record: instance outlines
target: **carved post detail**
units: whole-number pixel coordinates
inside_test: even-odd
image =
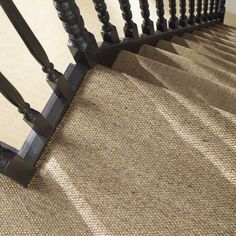
[[[95,7],[96,10],[98,14],[98,17],[100,21],[102,24],[102,30],[101,32],[104,42],[117,43],[121,42],[120,41],[116,27],[110,23],[110,18],[109,14],[107,10],[107,6],[104,0],[93,0]]]
[[[173,29],[177,29],[179,26],[179,21],[177,17],[176,16],[176,0],[169,0],[169,5],[170,11],[169,9],[170,17],[169,24],[169,28]]]
[[[164,16],[165,15],[164,6],[163,0],[156,0],[156,2],[157,14],[159,18],[157,22],[157,30],[162,32],[166,32],[167,30],[167,21]]]
[[[218,19],[220,16],[220,0],[216,0],[215,3],[214,15],[214,19]]]
[[[47,75],[47,80],[49,84],[53,90],[59,97],[63,97],[67,99],[71,99],[72,91],[67,81],[61,73],[54,69],[54,65],[50,62],[46,53],[42,46],[30,28],[19,11],[15,5],[12,0],[0,0],[0,4],[13,25],[24,42],[30,52],[34,57],[41,65],[43,70]]]
[[[180,0],[180,13],[181,15],[179,21],[179,25],[183,27],[187,27],[188,25],[188,19],[186,15],[186,0]]]
[[[96,62],[96,54],[98,47],[94,36],[86,30],[83,19],[80,13],[80,11],[74,0],[53,0],[55,7],[66,31],[69,35],[69,40],[68,45],[72,54],[74,57],[76,62],[84,64],[88,66],[93,66]]]
[[[138,39],[139,37],[137,25],[134,23],[132,19],[133,17],[131,9],[131,6],[129,0],[119,0],[120,6],[120,10],[121,8],[123,18],[125,22],[124,31],[125,37],[131,39]]]
[[[153,20],[152,22],[150,19],[150,17],[149,4],[147,0],[139,0],[140,4],[141,13],[143,18],[142,30],[143,34],[144,35],[153,35],[155,31],[154,28]]]
[[[189,0],[189,18],[188,23],[191,25],[195,25],[196,21],[196,18],[194,14],[195,8],[195,0]]]
[[[214,18],[214,12],[213,14],[215,4],[215,0],[210,0],[210,5],[208,18],[209,20],[213,20]]]
[[[0,93],[11,103],[18,108],[19,112],[24,115],[24,119],[25,121],[36,133],[45,137],[49,136],[52,130],[52,128],[48,121],[37,111],[31,108],[29,104],[25,102],[23,98],[19,92],[17,90],[4,76],[0,71]]]
[[[197,9],[196,22],[200,24],[200,22],[201,24],[203,20],[202,9],[202,0],[197,0]]]
[[[204,0],[203,13],[203,21],[206,22],[208,21],[208,8],[209,0]]]
[[[226,0],[221,0],[220,5],[220,11],[219,16],[221,20],[221,23],[224,23],[225,14],[226,10],[225,3],[226,5]]]

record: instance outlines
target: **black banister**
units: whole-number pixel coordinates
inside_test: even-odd
[[[53,90],[59,97],[63,97],[69,99],[71,98],[72,91],[68,83],[64,77],[61,73],[54,69],[54,65],[50,62],[46,53],[36,37],[28,25],[19,11],[15,5],[12,0],[0,0],[0,4],[11,22],[24,42],[30,52],[34,57],[41,65],[44,71],[47,75],[47,80],[49,84]]]
[[[101,32],[104,42],[117,43],[119,43],[120,42],[116,27],[110,23],[110,18],[109,14],[107,10],[107,6],[104,0],[93,0],[95,7],[96,10],[98,14],[99,19],[102,24],[102,30]]]
[[[37,111],[31,108],[29,104],[25,102],[23,98],[19,92],[17,90],[4,76],[0,71],[0,91],[5,98],[15,106],[18,108],[19,112],[23,114],[24,115],[24,119],[28,125],[35,130],[35,132],[45,137],[48,137],[52,129],[52,128],[48,121]]]
[[[187,27],[188,25],[188,19],[186,15],[186,0],[180,0],[180,14],[179,25],[183,27]]]
[[[194,13],[195,11],[195,0],[189,0],[189,19],[188,21],[189,25],[195,25],[196,21],[196,18]]]
[[[74,0],[54,0],[54,5],[58,13],[59,18],[63,23],[64,28],[69,35],[69,40],[68,45],[73,56],[76,62],[87,65],[92,66],[95,64],[95,60],[98,47],[95,39],[93,35],[85,29],[84,21],[80,13],[80,11]]]
[[[133,21],[132,19],[133,17],[131,9],[131,6],[129,0],[119,0],[120,6],[120,10],[121,8],[123,18],[125,22],[124,31],[125,36],[126,38],[137,39],[139,38],[138,30],[137,26]]]
[[[215,0],[210,0],[209,14],[208,17],[209,20],[213,20],[214,18],[214,10]]]
[[[179,21],[177,17],[176,16],[177,11],[176,10],[176,0],[169,0],[169,9],[170,7],[169,13],[170,11],[169,27],[170,28],[176,30],[174,29],[178,29],[179,25]]]
[[[214,19],[218,19],[220,16],[219,12],[220,10],[220,0],[216,0],[215,3],[214,15]]]
[[[196,18],[196,22],[200,24],[200,22],[201,24],[203,20],[202,9],[202,0],[197,0],[197,11]]]
[[[148,0],[139,0],[140,4],[141,14],[143,18],[142,31],[144,35],[153,35],[155,31],[154,28],[154,26],[153,21],[150,20],[150,16],[149,5]]]
[[[221,0],[220,5],[220,11],[219,16],[221,20],[222,24],[224,21],[226,9],[225,4],[226,4],[226,0]]]
[[[163,0],[156,0],[156,4],[157,12],[158,17],[159,17],[157,21],[157,30],[162,32],[166,32],[167,30],[167,21],[164,16],[165,15],[164,6]]]
[[[203,21],[206,22],[208,21],[208,10],[209,0],[204,0],[203,9]]]

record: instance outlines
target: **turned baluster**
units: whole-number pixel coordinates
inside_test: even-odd
[[[180,0],[180,14],[179,25],[183,27],[187,27],[188,25],[188,19],[186,15],[186,0]]]
[[[80,13],[80,11],[74,0],[53,0],[54,5],[58,13],[58,15],[63,24],[64,28],[69,35],[69,40],[68,45],[71,52],[76,62],[84,64],[88,66],[93,66],[96,62],[96,55],[98,48],[94,35],[87,31],[84,24],[84,21]]]
[[[142,14],[143,20],[142,29],[143,35],[153,35],[154,33],[154,26],[153,21],[150,20],[150,16],[149,5],[148,0],[139,0],[140,4],[141,14]]]
[[[13,25],[24,42],[30,52],[34,57],[41,65],[43,70],[47,75],[47,80],[49,84],[55,93],[59,96],[67,99],[71,99],[72,91],[69,84],[65,78],[61,73],[54,69],[54,65],[50,62],[46,53],[36,37],[28,25],[15,5],[12,0],[0,0],[0,4],[10,20]]]
[[[35,132],[47,138],[52,130],[52,128],[48,121],[37,111],[31,108],[29,104],[25,102],[23,98],[19,92],[17,90],[4,76],[0,71],[0,93],[11,103],[18,108],[19,112],[23,115],[26,122],[31,128],[35,130]]]
[[[115,26],[110,23],[110,18],[109,14],[107,10],[107,6],[104,0],[93,0],[95,7],[96,10],[98,14],[98,17],[100,21],[102,24],[102,30],[101,32],[104,42],[117,43],[119,43],[120,42],[117,30]]]
[[[123,18],[125,22],[124,30],[124,34],[126,38],[131,39],[138,39],[139,37],[137,25],[133,22],[132,17],[133,17],[132,15],[131,6],[129,0],[119,0],[120,6],[120,10],[121,8]]]
[[[208,18],[209,20],[213,20],[214,19],[214,15],[213,11],[214,11],[215,0],[210,0],[210,5]]]
[[[169,5],[170,11],[169,9],[170,17],[169,24],[169,28],[173,29],[177,29],[179,26],[179,21],[177,16],[176,18],[176,0],[169,0]]]
[[[220,17],[222,24],[224,21],[226,9],[225,4],[226,4],[226,0],[221,0],[220,4],[220,8],[219,19]]]
[[[215,3],[214,15],[214,19],[218,19],[220,15],[220,0],[216,0]]]
[[[200,22],[201,24],[203,20],[202,9],[202,0],[197,0],[197,9],[196,22],[200,24]]]
[[[208,21],[208,7],[209,1],[208,0],[204,0],[203,11],[203,21],[206,22]]]
[[[162,32],[166,32],[167,30],[167,21],[164,16],[165,15],[164,6],[163,0],[156,0],[156,4],[157,12],[158,18],[159,16],[157,23],[157,30]]]
[[[195,25],[196,21],[196,18],[194,14],[195,10],[195,0],[189,0],[189,18],[188,23],[191,25]]]

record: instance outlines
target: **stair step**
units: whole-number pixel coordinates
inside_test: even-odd
[[[201,46],[202,44],[205,45],[210,46],[225,52],[229,53],[233,55],[236,55],[236,49],[233,48],[229,46],[221,44],[221,43],[216,42],[212,42],[211,40],[203,38],[199,36],[188,33],[185,33],[183,36],[184,39],[188,39],[199,43]]]
[[[174,43],[168,41],[162,40],[161,39],[157,45],[157,47],[162,49],[179,55],[189,59],[194,63],[196,62],[199,63],[203,63],[209,66],[214,67],[221,70],[235,74],[236,74],[236,65],[227,61],[210,56],[204,55],[202,55],[198,53],[193,50]]]
[[[139,55],[140,55],[159,62],[173,67],[177,69],[180,69],[190,73],[190,77],[192,75],[196,75],[205,79],[207,79],[220,84],[231,87],[236,89],[236,75],[220,70],[214,68],[209,66],[202,63],[192,63],[192,61],[186,58],[170,52],[157,48],[146,45],[145,45],[140,48]]]
[[[188,39],[184,39],[183,37],[175,36],[174,36],[171,41],[172,42],[188,48],[192,49],[196,52],[205,55],[210,56],[221,59],[231,62],[235,64],[236,62],[236,56],[215,48],[211,46],[205,45],[203,45]]]
[[[224,45],[230,46],[230,47],[234,48],[236,47],[236,43],[229,40],[223,39],[207,33],[205,33],[201,31],[195,31],[191,34],[195,35],[205,38],[206,38],[214,42],[216,42],[220,43]]]
[[[195,100],[199,100],[213,106],[232,113],[236,115],[236,90],[223,85],[218,84],[198,76],[191,75],[183,70],[177,69],[172,67],[144,57],[142,56],[125,51],[122,51],[118,56],[112,68],[132,76],[151,83],[158,84],[154,81],[157,81],[163,84],[165,88],[180,94],[187,98]]]
[[[236,43],[236,38],[233,36],[226,35],[224,31],[215,31],[213,27],[208,27],[210,28],[205,28],[201,29],[201,31],[206,33],[211,34],[217,37],[221,37],[220,38],[228,40]]]

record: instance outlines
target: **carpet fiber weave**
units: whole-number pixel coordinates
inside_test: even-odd
[[[143,46],[138,55],[123,51],[117,58],[112,69],[98,65],[90,71],[84,80],[71,105],[43,154],[37,173],[28,189],[23,188],[0,176],[1,191],[0,198],[0,235],[156,235],[236,235],[236,137],[236,110],[235,105],[236,93],[235,89],[236,75],[232,69],[236,68],[233,62],[226,59],[217,59],[222,62],[221,66],[216,66],[218,62],[214,60],[208,65],[196,60],[198,54],[210,61],[212,57],[207,57],[199,52],[176,43],[162,41],[157,47]],[[229,30],[221,26],[221,30]],[[174,58],[170,64],[172,54]],[[228,70],[229,64],[232,70]]]

